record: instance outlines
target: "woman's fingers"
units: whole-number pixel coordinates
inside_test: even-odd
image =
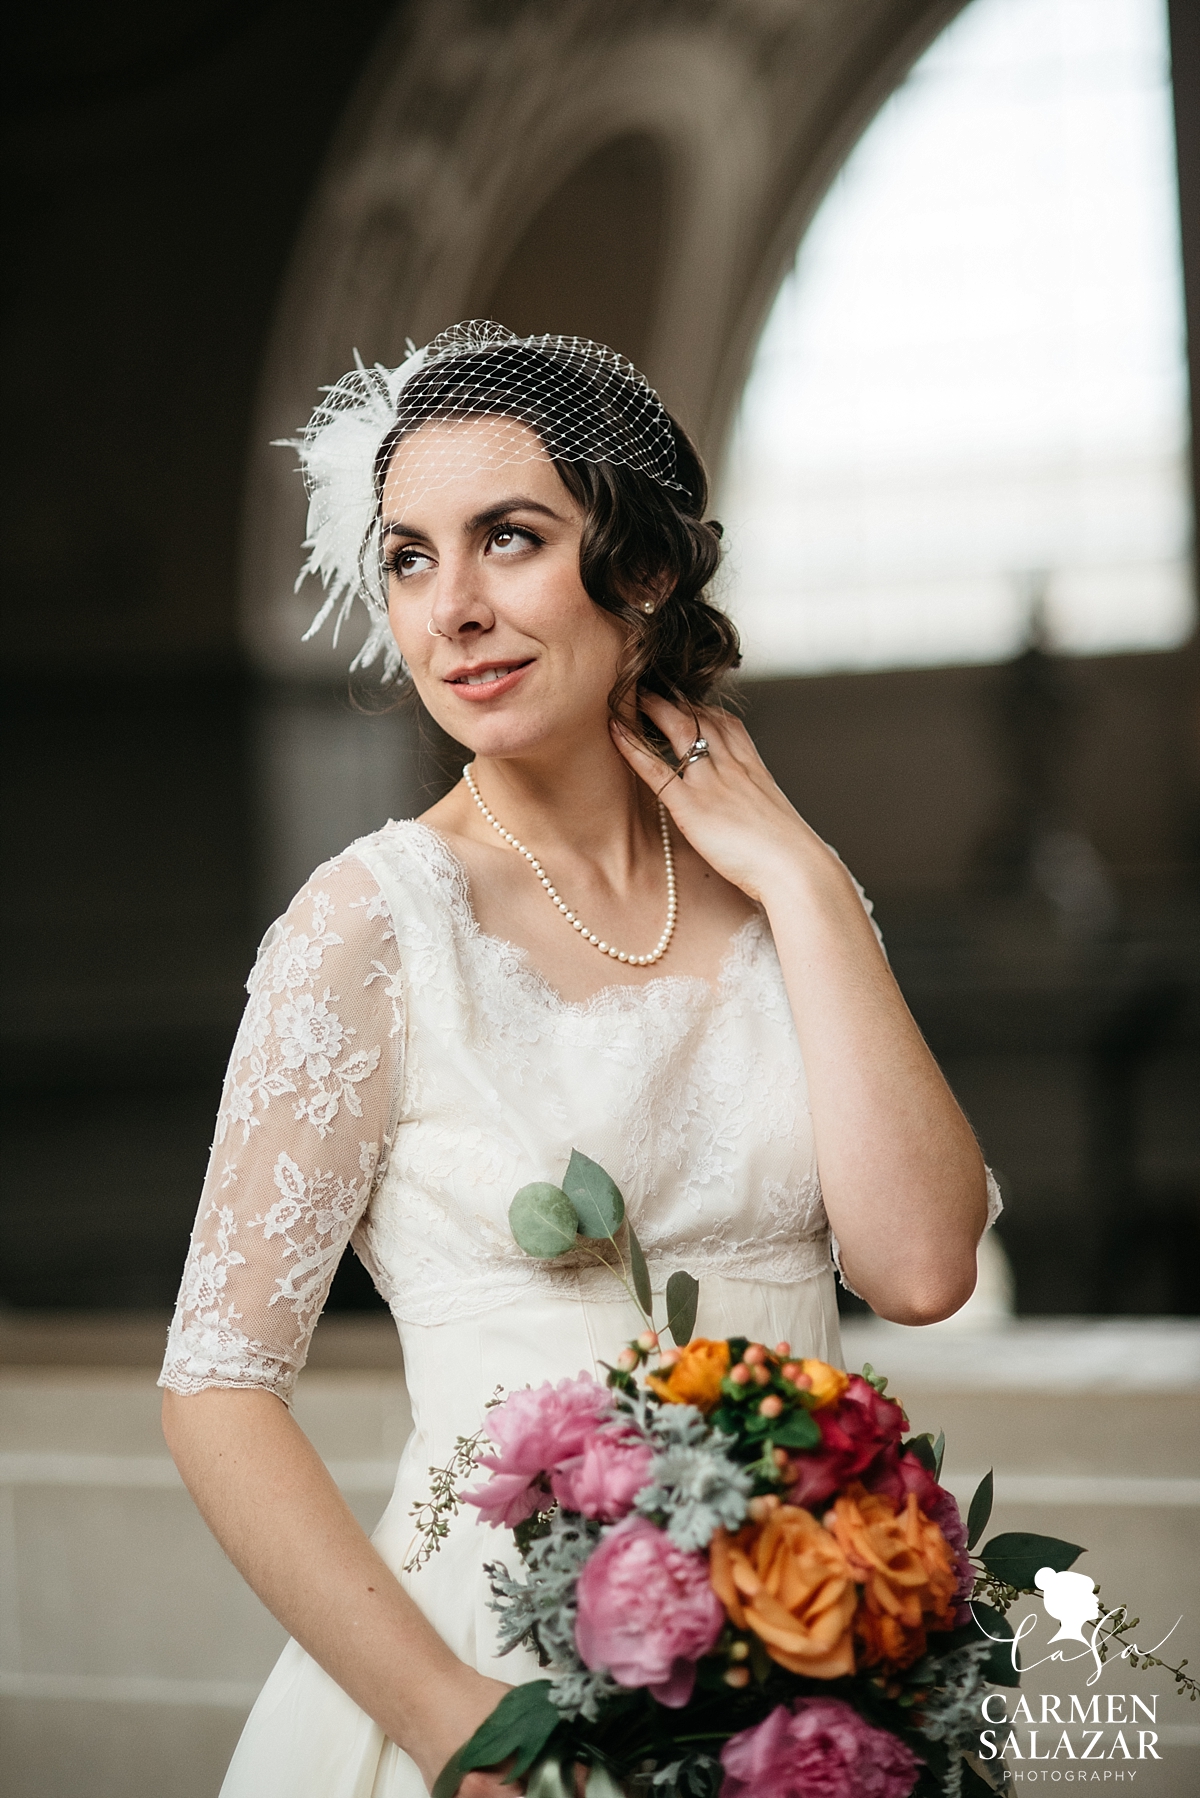
[[[624,726],[615,721],[610,721],[610,729],[615,745],[634,771],[658,797],[677,779],[675,773],[668,764],[637,741]]]
[[[662,733],[667,738],[678,759],[685,755],[698,734],[703,733],[699,730],[694,716],[661,696],[647,693],[638,693],[638,706]]]

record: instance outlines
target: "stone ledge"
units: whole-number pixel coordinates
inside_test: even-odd
[[[50,1367],[160,1368],[171,1316],[166,1311],[98,1312],[0,1310],[0,1367]],[[320,1370],[401,1370],[403,1363],[396,1326],[388,1313],[325,1313],[313,1337],[307,1367]]]

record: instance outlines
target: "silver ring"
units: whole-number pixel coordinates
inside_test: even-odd
[[[433,625],[431,618],[427,622],[427,630],[430,635],[436,637],[445,635]]]
[[[678,770],[678,778],[683,778],[687,768],[703,759],[710,757],[710,750],[707,740],[702,736],[697,736]]]

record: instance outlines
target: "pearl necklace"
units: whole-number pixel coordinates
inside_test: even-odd
[[[482,799],[468,763],[463,770],[463,776],[475,803],[490,826],[528,861],[550,900],[585,941],[596,947],[601,954],[632,966],[648,966],[657,963],[665,954],[673,935],[677,917],[677,889],[667,810],[659,801],[658,812],[666,872],[668,901],[667,916],[663,931],[654,949],[647,954],[635,955],[622,951],[602,940],[585,925],[560,897],[537,858],[497,820]]]

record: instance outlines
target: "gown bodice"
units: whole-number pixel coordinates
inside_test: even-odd
[[[772,938],[763,916],[755,914],[732,938],[717,982],[673,976],[605,988],[584,1003],[565,1002],[532,968],[523,952],[477,928],[462,867],[432,829],[392,822],[319,870],[264,939],[248,985],[249,1001],[232,1055],[210,1164],[169,1343],[163,1382],[185,1393],[208,1385],[265,1387],[288,1400],[338,1260],[350,1238],[400,1325],[430,1327],[483,1317],[523,1296],[609,1294],[613,1276],[582,1251],[547,1264],[531,1260],[513,1242],[506,1217],[514,1192],[531,1180],[561,1181],[573,1147],[605,1166],[621,1187],[657,1290],[678,1266],[697,1276],[794,1286],[829,1272],[830,1252],[800,1050]]]

